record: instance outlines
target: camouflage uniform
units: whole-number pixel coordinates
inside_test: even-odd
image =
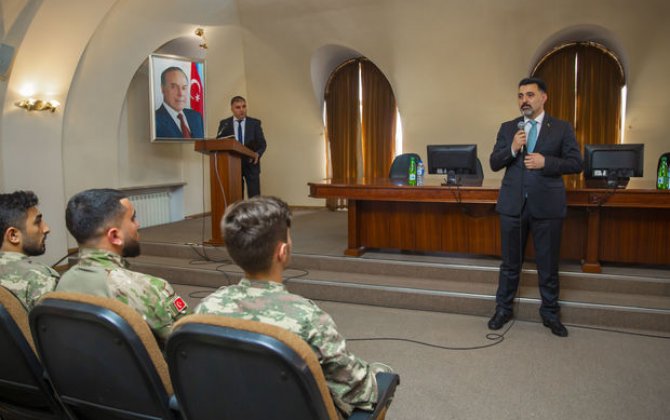
[[[30,311],[42,295],[53,290],[58,282],[59,274],[51,268],[45,265],[32,261],[25,254],[14,252],[0,252],[0,284],[12,292],[23,304]]]
[[[283,284],[267,281],[251,281],[243,278],[238,285],[223,287],[201,301],[194,311],[196,313],[223,315],[266,323],[281,327],[295,333],[311,346],[318,358],[335,404],[343,412],[349,415],[354,408],[372,410],[377,399],[377,386],[374,374],[381,371],[391,372],[390,367],[377,363],[369,364],[355,356],[347,350],[345,340],[338,332],[333,319],[313,302],[300,296],[289,293]]]
[[[157,336],[164,340],[170,335],[172,325],[177,319],[187,313],[186,304],[182,298],[176,295],[171,285],[163,279],[127,269],[127,263],[121,256],[104,250],[83,248],[79,253],[79,262],[63,274],[57,288],[58,291],[75,292],[114,298],[130,306],[140,313]]]

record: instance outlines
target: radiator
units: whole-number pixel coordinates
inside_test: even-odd
[[[146,227],[170,223],[170,191],[159,191],[161,192],[142,193],[130,195],[129,199],[135,207],[137,219],[142,227]]]

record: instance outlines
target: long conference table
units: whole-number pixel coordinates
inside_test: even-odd
[[[360,256],[368,249],[396,249],[408,251],[451,253],[500,256],[501,250],[498,213],[494,212],[500,185],[500,180],[485,180],[481,186],[441,186],[439,180],[429,178],[423,186],[411,186],[394,183],[388,179],[373,179],[327,180],[308,184],[312,198],[345,198],[348,204],[348,244],[344,254],[350,256]],[[601,273],[601,262],[631,264],[670,265],[670,191],[657,191],[653,182],[633,178],[625,189],[610,189],[579,187],[567,189],[568,212],[563,227],[561,259],[581,262],[583,272]],[[526,250],[526,258],[534,258],[531,237]]]

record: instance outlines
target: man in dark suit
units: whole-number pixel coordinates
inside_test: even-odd
[[[231,110],[234,116],[221,120],[217,132],[217,138],[221,138],[233,136],[246,147],[255,152],[255,158],[242,158],[242,165],[243,187],[245,182],[247,186],[247,197],[249,198],[260,195],[260,158],[266,149],[266,142],[261,125],[261,121],[257,119],[247,116],[247,107],[246,100],[240,96],[236,96],[231,99]]]
[[[559,293],[558,265],[562,224],[566,214],[566,195],[562,175],[582,172],[581,153],[572,127],[568,122],[552,118],[543,111],[548,92],[543,80],[535,78],[527,78],[520,81],[518,88],[518,103],[523,116],[501,124],[490,160],[492,171],[505,170],[496,208],[500,216],[502,257],[496,301],[496,312],[487,324],[491,330],[498,330],[512,318],[512,304],[518,287],[524,252],[529,229],[533,236],[541,300],[540,314],[544,324],[557,336],[566,337],[568,333],[564,325],[560,322],[558,301]]]
[[[178,67],[170,67],[161,72],[161,91],[163,95],[163,103],[155,112],[155,129],[157,138],[204,138],[203,120],[201,113],[185,107],[190,99],[189,83],[188,78],[184,71]]]

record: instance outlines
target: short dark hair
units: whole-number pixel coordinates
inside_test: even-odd
[[[178,71],[182,73],[185,77],[188,83],[188,78],[185,72],[182,68],[176,66],[172,66],[167,68],[161,73],[161,86],[165,86],[166,82],[166,75],[171,72]]]
[[[111,222],[123,216],[125,212],[125,208],[120,202],[122,199],[127,198],[126,194],[118,190],[112,189],[90,189],[81,192],[75,195],[68,201],[66,209],[66,224],[68,231],[72,234],[79,244],[85,243],[91,239],[102,233],[102,231]]]
[[[271,267],[274,250],[278,242],[288,242],[288,230],[291,224],[291,214],[290,210],[285,202],[275,197],[264,197],[258,196],[245,201],[240,201],[229,207],[223,217],[222,226],[224,241],[230,256],[245,272],[253,274],[265,272]]]
[[[27,210],[37,205],[39,201],[35,193],[31,191],[16,191],[12,193],[0,194],[0,246],[2,246],[7,229],[14,227],[24,232],[26,228]]]
[[[547,87],[546,83],[542,79],[535,77],[530,77],[528,78],[524,78],[519,82],[518,87],[524,86],[526,85],[535,84],[538,86],[539,90],[545,93],[547,93]]]
[[[240,96],[233,96],[230,102],[231,107],[234,103],[239,102],[245,102],[246,104],[246,100],[244,97]]]

